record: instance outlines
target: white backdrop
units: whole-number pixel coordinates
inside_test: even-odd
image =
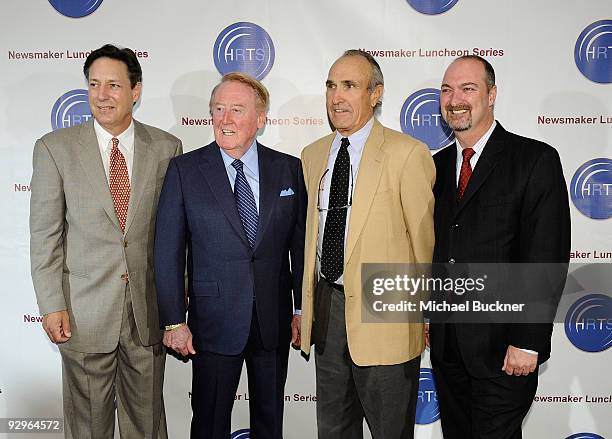
[[[140,0],[10,0],[2,2],[0,18],[0,203],[0,266],[2,275],[0,389],[0,417],[62,417],[60,356],[42,330],[29,274],[28,241],[29,187],[33,141],[50,130],[54,103],[68,91],[87,88],[82,73],[83,53],[109,42],[138,51],[144,74],[144,93],[135,113],[138,120],[167,130],[181,138],[187,151],[213,140],[207,109],[209,92],[220,77],[214,57],[218,52],[221,65],[236,57],[252,55],[256,63],[241,67],[255,74],[268,69],[262,80],[271,93],[270,121],[258,140],[270,147],[298,156],[304,146],[329,132],[324,103],[324,84],[330,64],[347,48],[361,48],[374,52],[385,74],[385,95],[380,121],[400,131],[404,101],[419,89],[438,88],[445,68],[455,57],[452,50],[483,54],[496,68],[498,87],[496,115],[506,129],[550,143],[560,151],[568,186],[577,173],[578,200],[572,206],[572,261],[606,263],[612,261],[612,167],[610,163],[612,144],[612,3],[608,0],[574,1],[430,0],[242,1],[228,0],[224,2]],[[566,337],[563,324],[556,324],[551,360],[541,369],[538,394],[525,424],[525,438],[565,438],[582,432],[581,438],[612,438],[612,383],[609,377],[612,351],[592,342],[592,336],[612,336],[612,316],[608,315],[595,332],[573,342]],[[314,365],[292,351],[286,393],[285,437],[292,438],[315,438]],[[190,366],[167,357],[165,396],[170,438],[188,437],[189,415]],[[441,438],[439,423],[427,414],[435,414],[435,394],[422,389],[423,425],[417,426],[417,438]],[[243,381],[237,393],[232,431],[248,428],[247,391]],[[84,107],[77,97],[60,105],[60,121],[73,124]],[[255,34],[250,24],[229,35],[215,52],[215,42],[226,28],[240,22],[252,23],[264,29],[269,39]],[[584,40],[577,65],[574,50],[582,32],[594,23],[603,20]],[[66,13],[91,6],[90,14],[77,19],[61,14],[54,6]],[[576,172],[586,162],[598,158],[595,175]],[[444,7],[446,12],[426,15],[416,8]],[[439,127],[417,127],[428,141]],[[590,78],[581,73],[581,65],[591,66]],[[431,367],[426,353],[421,367]]]

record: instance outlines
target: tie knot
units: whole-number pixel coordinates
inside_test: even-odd
[[[475,153],[474,149],[472,148],[466,148],[462,150],[463,160],[465,161],[469,161]]]
[[[117,149],[119,145],[119,139],[113,137],[111,141],[112,141],[112,149]]]
[[[243,168],[243,162],[241,161],[242,160],[236,159],[231,164],[235,169],[237,172],[242,170]]]
[[[341,140],[341,147],[344,148],[348,148],[348,147],[350,144],[349,139],[347,137],[343,137]]]

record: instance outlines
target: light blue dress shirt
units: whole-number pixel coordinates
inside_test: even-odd
[[[253,193],[258,213],[259,213],[259,172],[257,147],[256,140],[252,144],[246,152],[240,159],[244,164],[243,169],[248,183]],[[220,149],[230,184],[233,192],[237,172],[232,165],[235,159],[230,156],[221,148]]]

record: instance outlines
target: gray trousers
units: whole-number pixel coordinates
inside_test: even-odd
[[[358,366],[352,362],[348,348],[346,333],[344,293],[321,281],[315,294],[329,294],[329,316],[326,330],[321,331],[325,337],[324,350],[315,354],[316,368],[317,422],[319,439],[361,439],[363,435],[363,422],[364,416],[374,439],[412,439],[414,435],[414,425],[419,379],[420,357],[395,365],[373,366]],[[326,321],[325,316],[318,321]]]
[[[63,392],[64,422],[65,437],[77,439],[113,439],[115,424],[115,399],[121,438],[127,439],[137,438],[158,439],[167,439],[167,432],[162,392],[165,361],[165,350],[162,343],[147,347],[141,345],[132,311],[131,297],[127,289],[123,315],[119,343],[116,349],[109,353],[84,353],[61,347]]]

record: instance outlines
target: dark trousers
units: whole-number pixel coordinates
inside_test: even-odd
[[[262,344],[256,311],[254,305],[250,334],[245,349],[241,354],[233,356],[216,354],[211,352],[198,352],[193,360],[192,395],[191,402],[192,408],[191,439],[228,439],[230,435],[232,409],[241,374],[243,362],[246,362],[248,378],[250,425],[250,437],[257,439],[282,439],[284,399],[284,389],[287,373],[289,343],[274,350],[265,350]]]
[[[420,356],[408,362],[395,365],[373,366],[358,366],[352,362],[348,348],[346,332],[344,293],[322,281],[317,289],[316,294],[329,294],[329,316],[326,330],[318,331],[325,336],[324,351],[315,350],[316,370],[317,413],[318,438],[323,439],[361,439],[363,435],[363,422],[364,416],[374,439],[394,439],[413,438],[420,364]]]
[[[464,361],[458,348],[457,334],[453,324],[446,324],[444,356],[442,360],[432,358],[433,369],[436,383],[444,439],[522,439],[522,422],[529,410],[538,385],[538,370],[526,376],[510,376],[501,371],[501,363],[499,376],[480,378],[473,377],[467,372]]]

